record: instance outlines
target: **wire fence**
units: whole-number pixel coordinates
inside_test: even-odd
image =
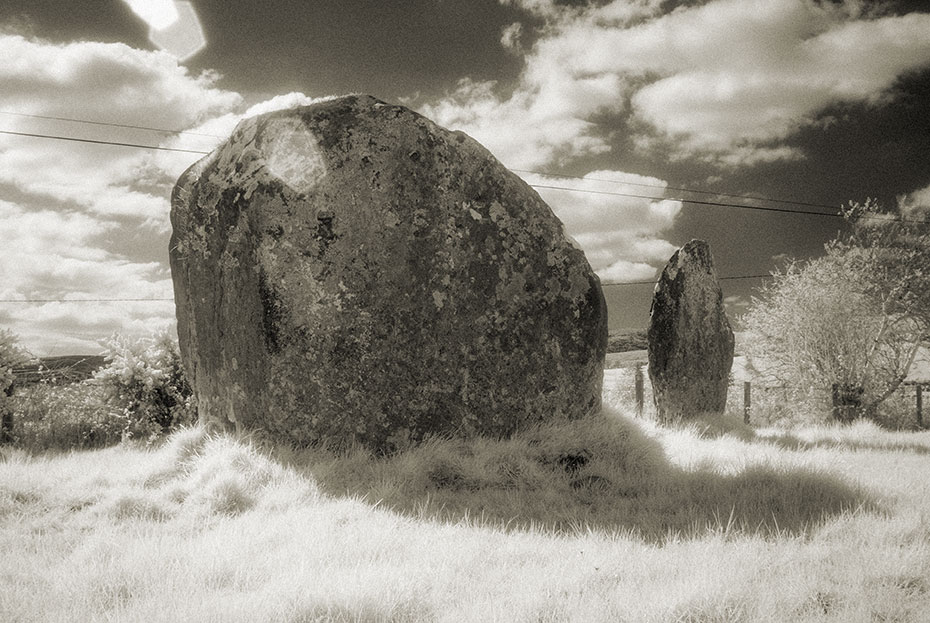
[[[731,378],[728,389],[725,413],[754,426],[791,426],[801,424],[816,424],[835,420],[838,407],[835,390],[831,388],[804,388],[770,384],[765,382]],[[639,363],[628,363],[620,367],[604,370],[603,394],[606,403],[632,410],[637,416],[655,420],[656,414],[653,392],[646,365]],[[923,405],[925,390],[930,384],[918,381],[906,381],[887,399],[881,404],[873,417],[883,425],[895,429],[921,429],[927,426]]]

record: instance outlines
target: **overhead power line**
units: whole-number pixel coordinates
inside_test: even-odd
[[[575,179],[620,185],[633,186],[717,196],[756,200],[782,204],[816,207],[831,209],[836,206],[792,200],[754,197],[750,195],[745,195],[655,184],[627,181],[585,177],[522,169],[509,169],[514,172],[539,175],[552,178]],[[174,135],[186,135],[222,139],[226,137],[218,135],[180,130],[175,130],[128,124],[123,124],[65,117],[24,113],[9,111],[0,111],[0,114],[29,118],[61,121],[101,126],[134,129]]]
[[[838,218],[844,218],[843,213],[829,213],[805,210],[791,210],[791,209],[722,202],[696,200],[677,197],[656,197],[638,194],[575,188],[533,184],[527,184],[532,187],[536,188],[603,195],[607,195],[631,198],[646,199],[654,201],[676,201],[689,204],[771,212],[804,215],[808,215]],[[897,217],[890,219],[884,216],[876,216],[862,215],[857,218],[863,219],[928,225],[930,221],[903,218]]]
[[[806,210],[793,210],[785,208],[689,199],[681,197],[657,197],[646,195],[589,189],[572,188],[568,187],[538,184],[527,184],[533,188],[554,190],[577,193],[602,195],[641,199],[656,201],[675,201],[696,205],[719,207],[802,215],[808,215],[837,218],[843,218],[842,213],[829,213]],[[158,146],[51,135],[0,130],[0,134],[37,138],[60,140],[104,145],[108,145],[205,155],[210,151],[195,150]],[[930,224],[928,221],[902,218],[894,218],[893,221],[920,224]],[[885,217],[863,215],[858,218],[873,220],[890,220]],[[783,203],[793,203],[793,202],[778,200]]]
[[[177,152],[200,154],[207,154],[211,152],[176,148],[128,143],[110,141],[106,141],[53,135],[17,132],[5,130],[0,130],[0,134],[4,134],[17,136],[50,139],[105,145],[110,145],[166,151]]]
[[[114,302],[161,302],[174,301],[174,298],[114,298],[110,299],[0,299],[0,303],[91,303]]]
[[[792,200],[767,198],[722,192],[692,189],[691,188],[642,183],[619,180],[613,180],[601,178],[592,178],[584,176],[576,176],[518,169],[509,169],[514,172],[540,175],[553,178],[574,179],[620,185],[653,188],[700,194],[770,202],[774,203],[831,209],[835,210],[836,206],[831,205]]]
[[[658,197],[629,193],[624,193],[612,191],[605,191],[586,189],[576,189],[568,187],[534,184],[528,184],[534,188],[587,193],[592,194],[616,196],[630,198],[647,199],[657,201],[678,201],[684,203],[699,205],[723,207],[784,213],[821,216],[832,217],[843,217],[838,213],[828,213],[805,210],[790,210],[792,209],[730,203],[687,199],[679,197]]]
[[[0,111],[0,114],[29,118],[61,121],[101,126],[141,130],[176,135],[184,135],[197,136],[221,139],[226,138],[218,135],[187,131],[156,128],[144,126],[87,120],[56,116],[52,116],[32,114],[9,111]]]
[[[93,303],[116,302],[163,302],[174,301],[174,298],[113,298],[109,299],[0,299],[0,303]],[[659,281],[655,280],[648,281],[614,282],[601,283],[602,287],[630,286],[641,285],[654,285]],[[719,281],[730,280],[738,280],[764,278],[770,278],[771,274],[760,274],[756,275],[752,275],[730,276],[718,277]]]
[[[783,204],[834,209],[836,206],[782,199],[761,198],[747,195],[701,190],[683,187],[676,187],[645,183],[567,175],[522,169],[509,169],[514,172],[539,175],[552,178],[575,179],[631,186],[653,188],[700,194],[757,200]],[[169,134],[199,136],[220,139],[226,138],[218,135],[177,130],[173,130],[136,125],[112,123],[65,117],[32,114],[9,111],[0,111],[1,114],[31,118],[62,121],[102,126],[137,129]]]
[[[628,286],[639,285],[656,285],[659,280],[651,280],[647,281],[615,282],[600,283],[602,287]],[[716,278],[720,281],[729,280],[739,280],[765,278],[770,278],[772,274],[758,274],[756,275],[726,276]]]

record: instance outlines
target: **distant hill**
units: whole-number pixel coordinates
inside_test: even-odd
[[[43,381],[55,384],[64,384],[78,382],[91,378],[96,371],[105,365],[105,358],[101,355],[68,355],[62,356],[40,358],[37,362],[24,365],[14,369],[15,384],[26,385]]]
[[[646,334],[646,329],[623,329],[609,332],[607,343],[607,353],[615,353],[643,350],[647,349],[648,345]]]
[[[647,364],[648,356],[647,329],[625,329],[612,331],[608,334],[607,355],[605,362],[605,368],[609,369],[613,368],[630,367]],[[735,332],[735,354],[739,355],[742,351],[747,335],[743,332]]]

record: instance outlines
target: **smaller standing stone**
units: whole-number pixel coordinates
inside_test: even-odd
[[[662,421],[681,419],[704,413],[722,413],[725,407],[734,350],[734,336],[724,308],[722,295],[708,244],[701,240],[692,240],[672,255],[654,291],[648,331],[648,370],[658,417]]]

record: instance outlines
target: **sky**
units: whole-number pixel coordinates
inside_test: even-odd
[[[279,0],[275,2],[200,0],[4,0],[0,8],[0,233],[0,328],[11,329],[36,356],[98,352],[114,333],[135,337],[175,328],[168,255],[170,190],[183,169],[212,149],[246,116],[348,93],[364,93],[414,109],[449,129],[463,130],[486,146],[501,162],[536,187],[581,246],[605,285],[605,289],[611,329],[646,327],[653,281],[674,251],[693,237],[709,241],[720,277],[765,276],[789,259],[814,258],[845,225],[833,215],[846,203],[876,197],[888,210],[930,211],[930,2],[834,0],[394,0]],[[763,278],[721,280],[731,320],[738,320]],[[8,132],[161,147],[172,151],[14,135]]]

